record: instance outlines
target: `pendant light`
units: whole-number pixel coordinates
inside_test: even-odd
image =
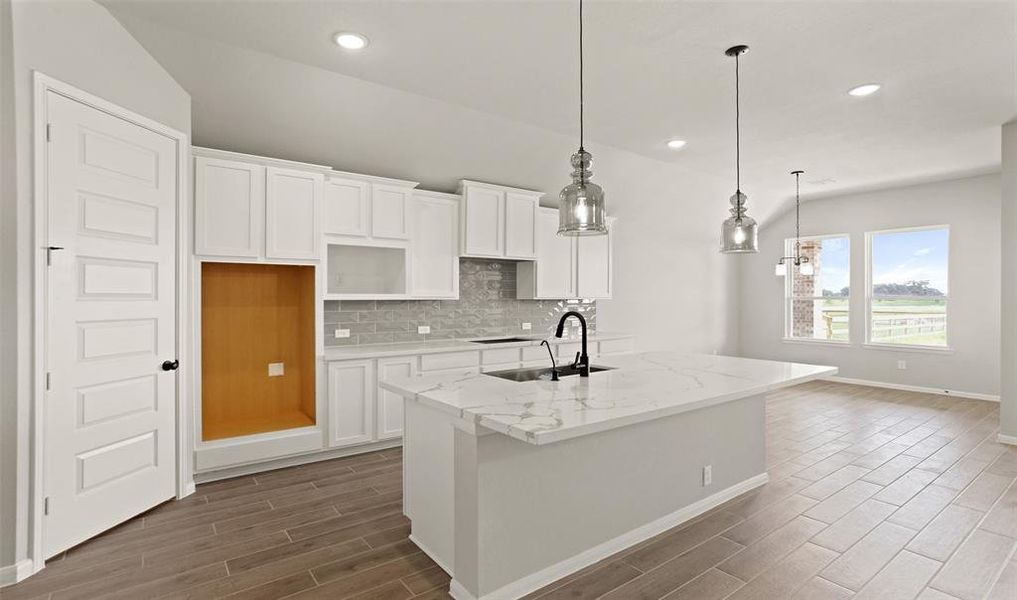
[[[730,210],[731,216],[722,223],[721,253],[758,253],[758,227],[756,221],[746,214],[746,204],[747,196],[740,190],[740,105],[739,56],[749,50],[747,45],[737,45],[726,50],[724,54],[735,58],[736,112],[736,193],[729,199],[732,206]]]
[[[795,170],[790,173],[795,176],[796,189],[795,204],[796,211],[795,212],[795,245],[794,256],[784,256],[779,259],[775,268],[775,273],[779,276],[785,275],[787,271],[787,264],[792,264],[799,269],[799,274],[805,276],[812,276],[814,273],[814,268],[809,258],[801,255],[800,232],[800,175],[805,172],[801,170]]]
[[[580,142],[578,151],[571,156],[572,176],[573,182],[565,187],[560,193],[559,212],[559,226],[558,235],[569,236],[603,235],[608,232],[605,211],[604,192],[600,186],[590,182],[592,157],[583,147],[584,133],[583,25],[583,1],[579,0],[579,34]]]

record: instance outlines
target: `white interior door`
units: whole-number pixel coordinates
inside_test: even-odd
[[[50,135],[46,150],[47,243],[52,247],[46,278],[45,352],[48,387],[45,394],[44,463],[44,555],[50,557],[175,495],[175,429],[176,371],[163,369],[163,362],[176,360],[176,233],[178,170],[175,140],[49,91],[45,100]]]

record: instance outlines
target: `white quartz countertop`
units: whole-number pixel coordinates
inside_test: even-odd
[[[487,338],[476,338],[361,345],[325,347],[324,356],[326,361],[426,354],[497,349],[540,345],[542,340],[547,339],[553,344],[581,342],[581,337],[564,336],[560,339],[550,336],[546,338],[535,335],[518,335],[506,334]],[[632,338],[632,334],[605,332],[590,332],[588,336],[588,344],[608,340]],[[470,340],[499,338],[514,337],[529,338],[524,341],[489,344],[479,343]]]
[[[536,445],[552,443],[707,407],[836,374],[835,367],[710,355],[659,352],[631,354],[593,359],[593,366],[609,366],[615,369],[593,373],[588,378],[564,377],[558,382],[544,381],[514,382],[483,374],[467,375],[430,375],[381,381],[382,388],[481,426]]]

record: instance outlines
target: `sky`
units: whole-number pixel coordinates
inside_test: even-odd
[[[873,283],[905,283],[912,280],[929,280],[932,287],[946,293],[947,287],[948,229],[943,229],[911,231],[872,235]]]

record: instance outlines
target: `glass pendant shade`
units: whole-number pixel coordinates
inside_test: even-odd
[[[779,277],[786,276],[787,269],[784,262],[778,262],[775,266],[775,275]]]
[[[722,223],[722,238],[721,253],[753,253],[758,252],[758,226],[755,220],[745,214],[745,201],[748,197],[739,191],[731,197],[731,216]]]
[[[558,235],[570,236],[602,235],[608,233],[605,211],[604,192],[600,186],[589,181],[592,172],[589,168],[592,163],[592,155],[581,149],[571,156],[573,182],[565,187],[560,194],[559,207],[559,225]]]
[[[814,269],[811,262],[802,262],[799,266],[799,271],[800,275],[807,276],[812,276],[814,273]]]

